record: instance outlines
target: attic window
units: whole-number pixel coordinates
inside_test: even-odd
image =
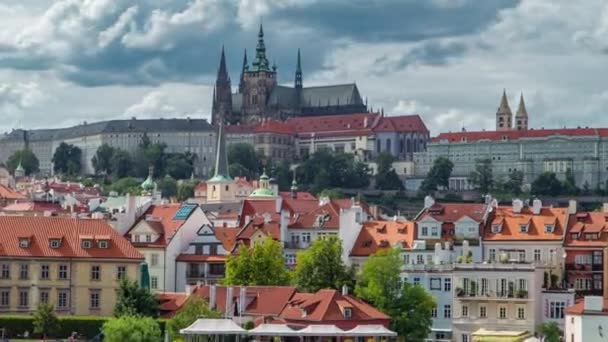
[[[524,233],[523,232],[527,233],[528,231],[528,225],[526,224],[521,224],[519,225],[520,231],[520,232]]]
[[[545,232],[548,233],[553,233],[555,229],[555,225],[553,224],[545,224]]]
[[[30,243],[30,242],[29,238],[20,238],[19,240],[19,244],[20,248],[28,248]]]
[[[82,240],[82,248],[85,249],[90,249],[92,244],[90,240]]]
[[[598,234],[596,233],[586,233],[585,235],[585,239],[588,240],[597,240],[598,238]]]
[[[386,240],[382,240],[379,245],[382,248],[388,247],[389,245],[388,241]]]
[[[571,233],[571,238],[574,240],[578,239],[578,233]]]
[[[364,241],[362,244],[363,247],[365,248],[370,247],[372,243],[370,242],[372,241],[367,240],[369,241]]]
[[[50,239],[49,245],[51,249],[52,248],[55,249],[60,247],[60,239]]]
[[[399,234],[406,234],[407,230],[406,232],[406,228],[399,228],[398,231]]]
[[[501,230],[501,225],[499,224],[493,224],[491,228],[492,233],[499,233]]]
[[[383,226],[376,229],[378,233],[386,233],[386,227],[384,224]]]
[[[98,241],[98,247],[103,249],[107,249],[109,244],[110,243],[106,240],[102,240]]]
[[[347,318],[352,318],[352,308],[344,308],[344,317]]]

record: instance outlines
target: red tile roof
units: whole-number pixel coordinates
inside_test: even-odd
[[[167,292],[157,293],[157,297],[160,303],[160,310],[162,318],[169,318],[173,317],[176,312],[184,305],[189,297],[189,293],[179,293]]]
[[[296,291],[295,287],[283,286],[252,286],[246,288],[247,305],[245,311],[246,315],[273,316],[278,316],[282,311],[286,304]],[[226,303],[227,287],[223,286],[216,286],[216,310],[222,313],[226,311]],[[210,286],[201,286],[194,289],[192,294],[203,298],[209,301]],[[234,285],[232,295],[233,299],[233,303],[237,303],[240,293],[241,287]]]
[[[483,217],[486,210],[486,205],[477,203],[436,203],[429,208],[424,210],[417,218],[417,221],[429,216],[440,222],[449,223],[453,223],[464,217],[468,217],[480,223],[483,221]]]
[[[411,248],[415,237],[415,227],[414,222],[408,221],[403,222],[395,221],[367,221],[364,224],[350,253],[351,256],[368,256],[380,250],[384,249],[393,248],[397,246],[401,248],[407,249]]]
[[[407,131],[424,132],[428,133],[428,130],[422,119],[419,115],[405,115],[403,116],[383,116],[379,121],[377,125],[373,128],[374,132],[402,132]]]
[[[226,251],[230,251],[233,249],[236,242],[237,236],[240,230],[239,228],[230,227],[214,227],[213,230],[217,239],[221,242],[223,247]]]
[[[603,303],[602,311],[593,311],[585,310],[584,307],[584,299],[579,300],[577,303],[567,308],[566,309],[566,314],[575,315],[600,315],[607,316],[608,314],[608,298],[604,298]]]
[[[275,120],[268,120],[260,123],[254,128],[254,133],[271,133],[287,135],[295,135],[295,130],[293,126],[289,124]]]
[[[580,212],[575,215],[571,215],[568,220],[567,231],[564,241],[564,245],[567,247],[608,247],[608,213],[600,212]],[[598,233],[598,240],[589,240],[584,238],[586,233]],[[577,239],[572,238],[573,233],[578,234]]]
[[[568,208],[562,208],[542,207],[539,215],[534,215],[530,207],[524,207],[520,213],[513,213],[513,206],[500,206],[495,209],[492,217],[485,228],[484,236],[484,240],[489,241],[501,241],[505,240],[526,241],[558,241],[562,239],[566,225],[566,218],[568,215]],[[492,225],[501,225],[501,231],[497,233],[492,233]],[[554,225],[554,232],[547,232],[544,225]],[[527,224],[527,232],[521,232],[520,225]]]
[[[0,184],[0,199],[5,200],[13,201],[26,199],[26,196],[16,191],[11,188],[4,185]]]
[[[168,243],[170,239],[186,220],[174,220],[173,218],[182,205],[180,204],[162,204],[158,205],[151,205],[141,217],[136,221],[126,235],[130,240],[130,232],[143,220],[160,234],[160,238],[152,243],[140,242],[133,242],[134,245],[144,247],[165,247]]]
[[[493,141],[526,139],[541,138],[545,138],[551,136],[589,136],[608,137],[608,128],[564,128],[562,129],[532,129],[525,131],[487,131],[442,133],[431,140],[434,142],[442,142],[446,141],[451,143],[472,142],[487,140]]]
[[[49,257],[72,258],[100,258],[143,259],[142,255],[124,238],[103,220],[56,217],[24,216],[0,216],[0,255],[15,257]],[[110,239],[108,248],[99,248],[94,240],[91,248],[83,249],[81,241],[84,239],[91,239],[95,240]],[[60,248],[51,248],[49,240],[53,238],[61,238]],[[26,248],[20,248],[20,238],[30,238],[30,245]]]
[[[338,134],[350,131],[364,132],[371,133],[371,127],[378,114],[370,113],[360,113],[356,114],[338,115],[325,116],[303,117],[297,117],[288,119],[286,123],[294,127],[298,135],[316,133],[331,133]]]
[[[330,201],[330,202],[317,207],[311,211],[300,215],[296,215],[295,219],[289,224],[289,228],[298,229],[317,229],[320,225],[322,229],[332,229],[336,230],[339,229],[339,215],[340,207],[335,201]]]
[[[350,295],[343,295],[338,291],[331,289],[324,289],[314,293],[296,293],[281,312],[280,317],[288,323],[303,324],[309,324],[313,322],[328,324],[334,324],[340,327],[349,326],[354,322],[354,324],[363,324],[372,322],[386,325],[390,322],[390,317],[368,304]],[[344,317],[343,310],[345,306],[351,308],[352,317],[348,318]]]
[[[275,240],[280,240],[281,238],[280,226],[279,221],[273,220],[266,222],[263,217],[256,216],[247,224],[241,229],[236,238],[237,241],[242,241],[248,244],[251,238],[256,231],[261,231],[261,232]]]

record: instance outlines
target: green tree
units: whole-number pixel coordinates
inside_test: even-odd
[[[557,323],[553,322],[548,322],[540,325],[539,329],[538,329],[544,339],[543,340],[543,341],[550,342],[558,342],[560,341],[561,331],[558,326]]]
[[[185,201],[190,198],[194,197],[194,193],[196,185],[197,184],[189,181],[184,181],[178,186],[177,193],[177,197],[178,201]]]
[[[52,159],[54,172],[64,175],[70,176],[74,176],[79,174],[81,169],[81,164],[82,150],[78,147],[74,145],[63,142],[57,147],[54,153]]]
[[[110,187],[110,190],[122,195],[129,193],[129,194],[138,195],[141,193],[141,189],[140,182],[134,178],[130,177],[127,177],[116,180]]]
[[[228,146],[228,159],[230,166],[230,171],[236,173],[231,173],[232,176],[245,177],[252,179],[256,178],[261,168],[261,160],[252,145],[247,143],[235,143]]]
[[[148,136],[144,134],[138,147],[133,154],[133,168],[137,177],[146,177],[148,174],[148,170],[151,165],[154,169],[153,177],[159,177],[166,174],[165,169],[167,156],[165,152],[166,148],[166,144],[160,142],[152,143]]]
[[[392,163],[393,163],[395,159],[390,153],[384,152],[378,156],[376,160],[377,166],[377,173],[375,177],[376,183],[376,189],[385,190],[403,190],[403,184],[399,178],[396,172],[392,167]]]
[[[516,196],[518,196],[522,193],[522,189],[524,176],[523,171],[514,169],[514,170],[510,172],[508,176],[508,180],[504,184],[504,188],[505,192],[510,193]]]
[[[356,296],[370,303],[380,310],[387,313],[394,309],[394,301],[398,299],[401,293],[401,289],[402,285],[400,275],[400,265],[402,264],[399,251],[396,249],[381,250],[370,256],[363,266],[356,285],[354,292]]]
[[[284,285],[288,284],[289,280],[289,275],[284,264],[283,253],[283,249],[280,243],[268,237],[263,243],[257,243],[251,248],[245,245],[240,245],[238,255],[231,255],[228,259],[226,266],[226,276],[222,283],[228,285],[240,285],[261,286]]]
[[[97,149],[96,153],[91,160],[93,166],[95,170],[96,174],[111,174],[113,170],[112,159],[115,153],[115,149],[108,144],[104,143]]]
[[[110,319],[104,324],[102,329],[104,336],[104,341],[109,342],[140,342],[161,341],[161,331],[157,321],[154,318],[129,315],[119,317]]]
[[[151,293],[149,289],[140,287],[137,281],[131,281],[127,279],[123,279],[120,283],[117,295],[117,300],[114,309],[114,316],[118,317],[132,315],[138,315],[155,318],[158,316],[159,304],[155,296]]]
[[[326,197],[330,199],[337,199],[344,198],[344,194],[338,189],[325,189],[323,190],[317,194],[319,198],[320,197]]]
[[[477,190],[484,194],[488,193],[492,190],[493,186],[493,179],[492,164],[491,159],[488,158],[476,160],[475,165],[475,170],[471,173],[469,177],[469,181],[474,185]]]
[[[176,179],[187,179],[191,177],[194,171],[194,160],[195,156],[189,153],[178,153],[169,155],[166,160],[166,168],[165,170],[167,174]]]
[[[290,163],[286,161],[282,161],[273,164],[272,171],[272,175],[276,180],[280,191],[287,191],[290,189],[293,176],[290,167]]]
[[[133,175],[133,160],[131,154],[124,150],[120,149],[115,149],[113,154],[110,160],[110,173],[117,179],[122,178]]]
[[[569,168],[566,170],[564,182],[562,184],[562,193],[566,195],[578,195],[580,191],[581,190],[577,188],[575,179],[574,174],[571,168]]]
[[[454,166],[452,162],[448,159],[444,157],[440,157],[435,159],[431,168],[427,174],[426,178],[423,181],[420,188],[421,193],[426,194],[436,191],[439,187],[448,188],[449,184],[449,178],[451,175]]]
[[[422,342],[427,337],[431,330],[432,320],[432,311],[436,306],[436,302],[433,296],[428,293],[422,286],[404,283],[400,297],[395,302],[398,308],[392,310],[393,315],[388,314],[392,317],[392,327],[404,341],[418,341]]]
[[[343,153],[336,153],[326,148],[321,148],[307,158],[298,169],[298,180],[303,184],[309,185],[315,193],[328,188],[364,188],[370,185],[370,172],[366,164],[359,162],[354,159],[354,155]]]
[[[177,181],[173,178],[171,176],[167,175],[158,182],[158,188],[161,192],[161,193],[164,198],[168,198],[175,197],[177,194],[178,189],[177,186]]]
[[[307,292],[314,292],[326,288],[341,289],[343,285],[353,288],[355,273],[354,268],[350,268],[346,267],[341,258],[342,252],[342,247],[341,240],[334,236],[315,240],[309,248],[297,254],[297,263],[293,275],[293,279],[297,287],[301,290]]]
[[[215,311],[209,308],[208,303],[198,296],[190,296],[182,308],[178,310],[174,316],[167,322],[167,328],[171,339],[178,338],[180,330],[189,326],[199,318],[221,318],[222,315]]]
[[[12,174],[21,162],[21,164],[27,176],[39,172],[39,161],[35,154],[29,149],[25,149],[14,152],[8,159],[7,162],[7,167]]]
[[[534,180],[531,186],[531,192],[536,195],[558,196],[562,190],[562,185],[560,181],[556,177],[555,173],[549,172],[545,172],[538,176],[538,178]]]
[[[33,319],[34,333],[42,335],[44,340],[48,337],[55,336],[59,329],[60,325],[59,319],[55,313],[53,305],[47,304],[40,304],[36,311],[33,315]]]

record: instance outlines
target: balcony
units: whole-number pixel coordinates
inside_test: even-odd
[[[477,292],[474,290],[470,290],[466,291],[462,288],[458,287],[455,290],[455,296],[461,300],[486,300],[509,301],[525,301],[529,300],[529,294],[527,290],[519,290],[501,291],[497,292],[493,291],[488,291],[484,293]]]
[[[453,264],[406,264],[402,266],[402,271],[409,272],[445,272],[452,271],[454,268]]]
[[[595,272],[603,272],[603,264],[582,264],[570,263],[566,263],[565,266],[566,270],[569,271],[590,272],[594,271]]]
[[[284,248],[287,249],[306,249],[310,247],[311,243],[312,242],[296,242],[292,241],[290,242],[284,242]]]

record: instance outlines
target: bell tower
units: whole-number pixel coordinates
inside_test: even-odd
[[[496,113],[496,131],[508,131],[512,130],[512,112],[509,106],[506,94],[506,90],[503,90],[503,92],[500,104]]]

